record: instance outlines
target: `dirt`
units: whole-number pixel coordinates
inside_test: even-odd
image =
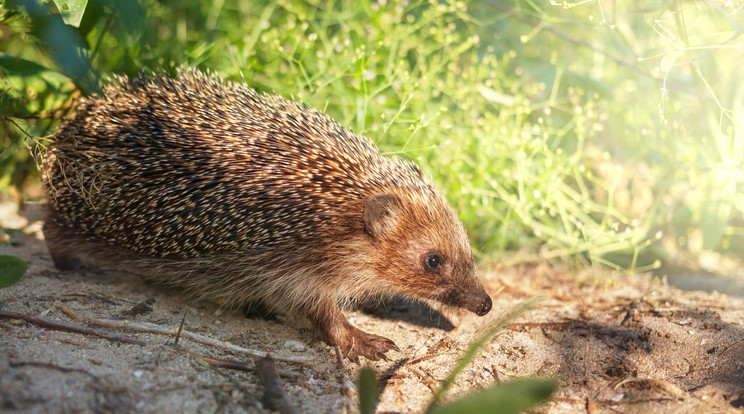
[[[72,318],[62,308],[83,317],[106,318],[178,328],[183,318],[185,330],[275,355],[293,355],[309,359],[307,363],[277,362],[282,383],[290,401],[302,412],[357,413],[353,379],[362,365],[374,366],[385,385],[379,399],[378,412],[420,412],[430,400],[433,390],[446,376],[479,329],[525,299],[538,295],[544,298],[487,345],[473,363],[459,377],[449,399],[491,385],[531,376],[554,377],[562,384],[552,400],[534,410],[547,413],[606,412],[702,413],[744,412],[744,299],[723,294],[680,290],[651,275],[608,274],[600,270],[565,271],[545,265],[483,271],[481,275],[494,299],[494,309],[485,319],[469,314],[443,314],[424,305],[389,300],[384,307],[348,311],[350,322],[364,330],[393,339],[401,350],[389,353],[390,361],[353,363],[339,359],[335,350],[326,344],[300,320],[284,316],[261,317],[221,308],[218,303],[185,301],[178,290],[147,284],[139,276],[96,270],[63,273],[55,270],[44,243],[37,205],[31,205],[24,215],[16,215],[13,203],[0,203],[0,226],[6,229],[15,245],[0,244],[0,254],[16,254],[31,263],[28,272],[18,284],[0,291],[0,309],[148,342],[144,346],[77,333],[49,329],[18,320],[0,320],[0,411],[44,413],[56,412],[270,412],[262,397],[265,390],[256,372],[213,367],[205,362],[206,356],[252,364],[252,357],[179,337],[146,333],[128,329],[94,326],[85,320]]]

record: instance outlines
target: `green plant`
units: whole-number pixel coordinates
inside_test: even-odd
[[[7,28],[0,37],[0,103],[0,149],[0,190],[15,187],[20,191],[29,178],[35,175],[34,162],[26,146],[37,144],[33,138],[42,137],[49,133],[71,109],[71,101],[81,93],[85,94],[99,91],[99,73],[90,62],[100,56],[101,42],[108,36],[131,40],[129,35],[137,31],[137,24],[125,23],[142,21],[137,2],[118,2],[111,0],[82,0],[42,3],[36,0],[4,0],[0,9],[0,26]],[[54,13],[55,8],[63,14]]]

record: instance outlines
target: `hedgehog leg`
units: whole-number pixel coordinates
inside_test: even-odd
[[[243,306],[243,311],[246,317],[250,319],[257,319],[255,318],[266,320],[277,321],[277,313],[262,300],[255,300]]]
[[[75,256],[66,252],[61,252],[60,250],[56,250],[50,245],[48,245],[51,256],[55,266],[58,270],[63,271],[69,271],[78,269],[81,267],[81,263],[79,259]]]
[[[60,226],[54,219],[54,213],[48,211],[47,216],[44,223],[43,230],[47,245],[49,251],[55,266],[58,270],[65,271],[74,270],[80,268],[81,262],[75,253],[70,250],[75,244],[70,242],[64,235],[64,231],[60,227]]]
[[[310,320],[317,329],[321,331],[329,343],[340,348],[345,357],[353,361],[358,362],[358,357],[363,356],[370,360],[374,360],[387,359],[385,353],[390,350],[399,350],[393,341],[377,335],[367,333],[351,325],[338,307],[334,305],[325,308],[322,313],[310,313]]]

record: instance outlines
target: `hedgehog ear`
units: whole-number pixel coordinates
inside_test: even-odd
[[[363,216],[366,232],[375,239],[378,240],[391,228],[394,223],[398,207],[396,197],[389,194],[377,194],[368,200],[365,206]]]

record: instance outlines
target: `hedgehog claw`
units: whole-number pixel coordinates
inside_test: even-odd
[[[394,342],[389,339],[376,335],[367,333],[355,328],[350,334],[350,340],[345,344],[339,344],[342,351],[345,356],[354,362],[358,362],[358,357],[362,356],[370,360],[389,360],[385,354],[388,350],[393,350],[400,351]]]

